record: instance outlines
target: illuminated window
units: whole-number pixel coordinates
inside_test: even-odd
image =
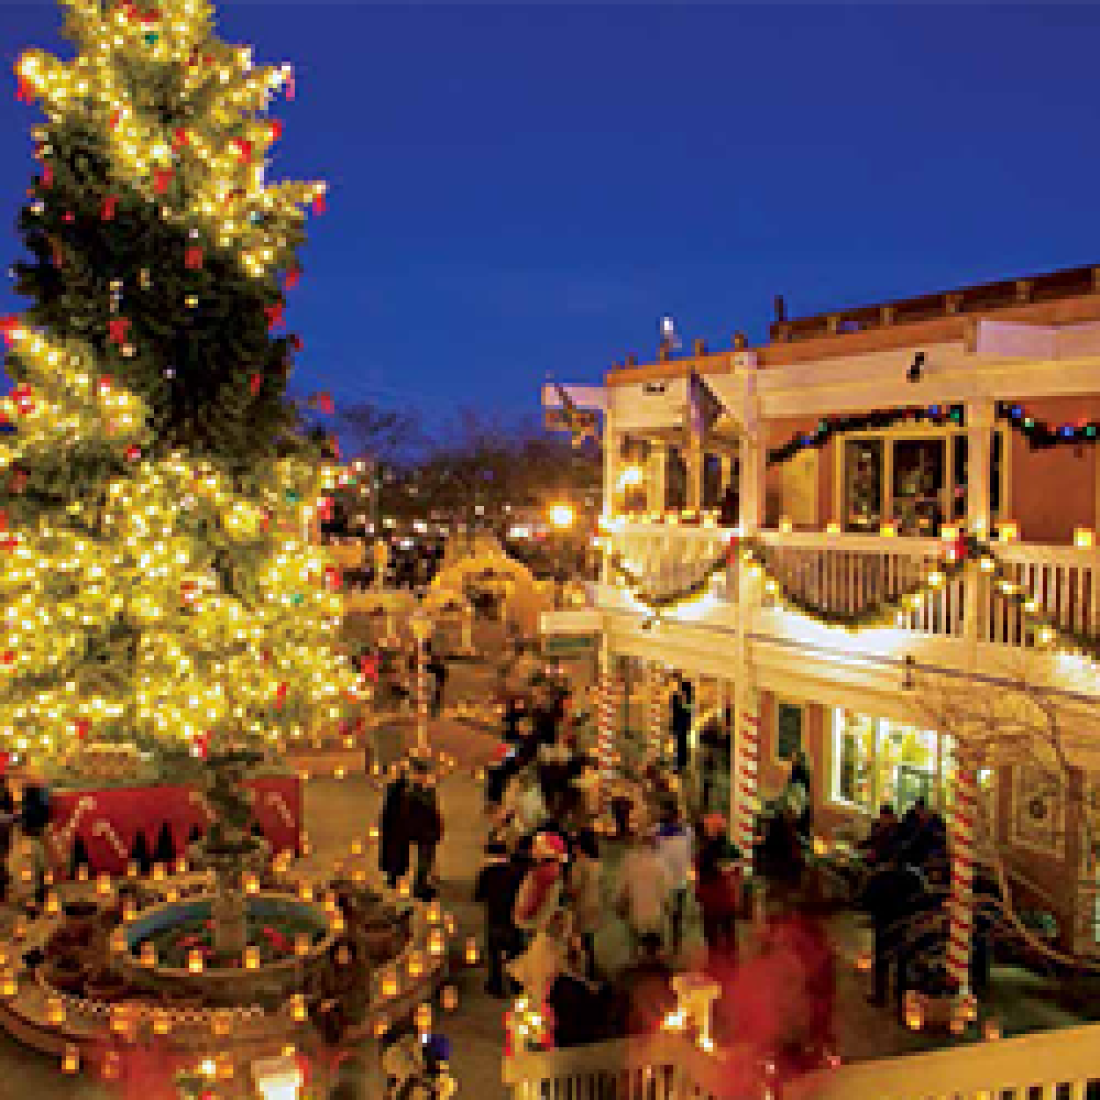
[[[833,716],[831,800],[874,813],[881,802],[891,802],[899,815],[903,814],[921,797],[931,806],[942,807],[945,802],[945,774],[950,769],[951,753],[950,738],[887,719],[871,717],[836,707]]]

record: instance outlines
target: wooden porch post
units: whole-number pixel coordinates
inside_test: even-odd
[[[967,436],[967,530],[983,540],[990,537],[992,526],[990,503],[990,482],[992,451],[992,432],[995,419],[993,402],[989,400],[967,402],[965,409]],[[966,573],[964,612],[964,637],[974,644],[984,635],[984,596],[987,588],[982,575],[972,567]]]
[[[605,413],[603,448],[603,515],[609,519],[616,514],[617,506],[615,481],[621,444],[620,436],[615,427],[613,412],[609,406]],[[605,548],[602,557],[600,581],[605,586],[611,584],[610,552]]]
[[[655,441],[651,444],[647,475],[647,511],[662,516],[665,510],[666,500],[668,445],[662,441]]]
[[[705,454],[702,435],[692,432],[689,436],[684,452],[684,458],[686,470],[686,509],[697,511],[701,510],[703,502],[703,482]]]

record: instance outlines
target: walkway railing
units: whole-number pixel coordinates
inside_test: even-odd
[[[1100,1023],[1006,1039],[960,1044],[949,1049],[850,1064],[812,1074],[782,1086],[782,1100],[1034,1100],[1091,1100],[1100,1094]],[[650,1038],[621,1040],[504,1059],[503,1079],[514,1100],[762,1100],[770,1094],[762,1080],[753,1088],[742,1074],[748,1063],[735,1052],[707,1054],[682,1035],[659,1034]]]
[[[944,562],[945,544],[939,539],[890,537],[873,535],[764,531],[759,538],[767,549],[769,566],[776,579],[797,599],[843,616],[857,615],[889,598],[919,586],[938,563]],[[1085,636],[1100,637],[1100,552],[1096,548],[1000,542],[992,548],[1012,584],[1032,601],[1033,611],[1061,628]],[[968,585],[978,586],[972,604],[978,620],[971,637],[988,644],[1020,649],[1031,644],[1020,605],[997,590],[988,574],[972,569],[928,593],[916,610],[906,611],[895,624],[908,631],[943,638],[963,638]],[[732,530],[655,524],[624,524],[610,535],[610,547],[652,591],[661,592],[691,584],[726,550]],[[723,603],[736,601],[736,569],[719,572],[711,590]]]

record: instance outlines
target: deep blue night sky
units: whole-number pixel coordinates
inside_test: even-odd
[[[1097,239],[1100,7],[852,6],[555,6],[544,4],[459,6],[230,2],[220,9],[223,38],[254,44],[256,61],[295,63],[298,99],[271,108],[287,125],[271,174],[330,180],[329,213],[313,220],[302,285],[289,297],[288,321],[305,339],[295,389],[330,388],[338,403],[363,398],[420,410],[437,428],[461,406],[477,406],[509,419],[537,411],[538,385],[549,372],[568,381],[594,380],[614,358],[653,355],[659,313],[673,312],[684,336],[724,342],[737,327],[763,340],[774,294],[783,293],[793,315],[1100,260]],[[14,215],[33,168],[28,131],[38,113],[15,101],[13,77],[0,97],[0,258],[15,258]],[[44,0],[31,5],[3,4],[0,31],[4,76],[26,44],[58,50],[59,9]],[[20,307],[3,280],[0,313]]]

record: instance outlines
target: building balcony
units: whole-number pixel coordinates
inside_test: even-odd
[[[1056,546],[1009,542],[991,543],[987,554],[951,576],[950,545],[943,540],[856,534],[766,531],[730,550],[733,530],[715,527],[621,522],[606,538],[604,582],[595,588],[591,611],[560,622],[565,633],[603,627],[640,656],[690,650],[703,664],[729,663],[741,633],[750,659],[760,663],[772,658],[796,666],[812,655],[819,664],[878,663],[882,675],[894,685],[909,676],[913,661],[946,671],[985,670],[1018,677],[1026,663],[1027,675],[1092,698],[1098,694],[1094,667],[1081,654],[1100,638],[1100,553],[1092,546]],[[695,589],[689,597],[653,613],[653,596],[679,595]],[[559,625],[555,616],[546,616],[542,627],[551,634]],[[759,581],[740,604],[739,589],[753,580]],[[741,559],[750,546],[762,569]]]

